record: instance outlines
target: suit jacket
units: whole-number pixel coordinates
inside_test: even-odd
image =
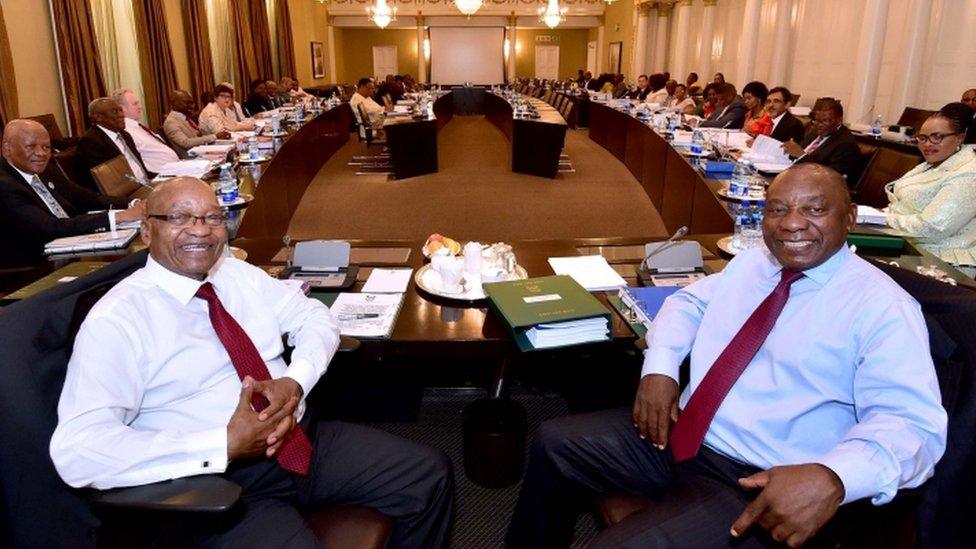
[[[863,165],[860,151],[855,137],[846,126],[841,125],[839,129],[832,133],[828,139],[814,151],[798,159],[796,163],[813,162],[830,167],[845,176],[849,187],[854,187],[859,181]],[[805,149],[817,136],[817,132],[812,126],[800,144]]]
[[[100,198],[96,195],[62,180],[54,185],[54,181],[60,179],[51,169],[40,176],[55,199],[70,217],[66,219],[59,218],[52,214],[43,201],[17,171],[5,159],[0,159],[0,233],[3,237],[0,241],[0,264],[7,267],[28,265],[37,261],[42,255],[44,244],[56,238],[90,233],[110,228],[107,213],[88,214],[83,212],[92,209],[105,208],[108,197]],[[73,197],[82,199],[83,203],[74,204],[58,191],[67,188]]]
[[[591,79],[584,82],[583,85],[586,89],[595,91],[599,91],[600,87],[599,83],[597,79]]]
[[[700,124],[700,127],[737,129],[742,129],[747,114],[747,110],[741,97],[736,96],[727,108],[723,109],[716,108],[708,118]]]
[[[187,120],[174,111],[170,111],[165,120],[163,126],[163,130],[171,146],[181,159],[188,158],[187,150],[193,147],[206,144],[213,143],[216,138],[212,135],[198,135],[198,132],[191,127]]]
[[[795,143],[800,143],[804,137],[804,127],[802,122],[788,111],[786,111],[772,132],[771,137],[781,142],[785,142],[792,139]]]
[[[244,106],[248,115],[253,117],[262,112],[273,110],[275,107],[269,97],[256,94],[250,94],[247,99]]]
[[[85,133],[78,142],[78,151],[77,158],[79,163],[84,170],[85,174],[78,174],[85,179],[77,182],[92,191],[98,192],[98,187],[93,178],[88,171],[92,168],[116,157],[122,155],[121,151],[97,125],[93,125]],[[137,160],[150,179],[156,175],[145,167],[140,154],[131,136],[123,129],[120,133]]]
[[[965,138],[964,143],[968,144],[972,144],[976,143],[976,114],[971,121],[966,134]]]

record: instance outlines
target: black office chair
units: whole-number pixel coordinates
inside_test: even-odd
[[[103,491],[71,489],[60,479],[49,456],[47,447],[57,422],[56,410],[75,333],[91,306],[117,282],[145,264],[147,252],[141,252],[107,266],[94,273],[43,292],[21,302],[0,309],[0,396],[0,406],[6,419],[0,425],[6,443],[0,449],[0,547],[129,547],[149,542],[169,546],[185,544],[178,523],[203,516],[212,521],[235,506],[241,488],[217,475],[198,476],[130,488]],[[368,508],[329,508],[306,515],[306,520],[327,546],[377,549],[387,546],[394,520]],[[355,350],[359,342],[345,338],[340,349]]]
[[[929,331],[931,352],[935,363],[943,404],[949,416],[947,450],[935,469],[934,476],[918,489],[903,491],[889,504],[876,508],[865,501],[854,502],[847,517],[830,524],[809,543],[807,547],[858,548],[963,547],[972,539],[972,519],[976,514],[976,413],[976,292],[969,288],[952,286],[898,267],[875,261],[875,265],[893,279],[920,303]],[[632,495],[606,495],[595,498],[596,509],[605,526],[610,527],[641,511],[643,517],[666,520],[667,509],[677,500],[696,496],[703,486],[694,482],[674,493],[669,492],[654,500]]]

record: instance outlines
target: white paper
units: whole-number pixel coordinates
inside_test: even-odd
[[[346,293],[340,293],[330,309],[339,326],[341,334],[353,337],[376,337],[381,338],[388,337],[391,333],[403,300],[403,294]]]
[[[187,151],[192,156],[215,155],[223,156],[235,148],[233,143],[222,144],[216,143],[218,144],[205,145],[201,145],[193,147]]]
[[[367,280],[362,289],[362,292],[369,293],[402,293],[406,292],[413,269],[392,269],[374,268],[371,272]]]
[[[857,205],[857,223],[879,225],[886,225],[886,213],[883,211],[869,206],[861,205]]]
[[[793,163],[784,150],[782,142],[765,135],[758,135],[755,139],[751,147],[750,157],[754,163],[770,164],[787,166]]]
[[[605,258],[599,255],[592,255],[588,256],[562,257],[549,258],[548,261],[556,275],[569,275],[588,291],[601,291],[615,289],[626,286],[626,282],[607,262]]]
[[[201,177],[207,173],[213,168],[213,164],[210,160],[200,159],[194,160],[183,160],[164,164],[159,170],[159,174],[165,176],[178,176]]]

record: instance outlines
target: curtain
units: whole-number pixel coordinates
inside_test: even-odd
[[[257,72],[252,78],[260,78],[264,81],[275,77],[272,61],[269,22],[265,0],[250,0],[246,3],[249,5],[250,27],[251,33],[249,41],[255,56]]]
[[[214,84],[225,81],[233,83],[238,82],[236,75],[236,66],[234,53],[234,23],[232,17],[232,0],[206,0],[206,17],[209,33],[209,38],[212,54],[212,61]]]
[[[66,116],[70,130],[75,135],[83,133],[87,124],[87,107],[92,100],[106,95],[105,84],[101,72],[98,51],[89,3],[70,0],[50,0],[51,4],[60,61],[60,67],[67,110]]]
[[[186,45],[189,64],[191,95],[199,102],[202,93],[212,91],[215,84],[210,38],[208,30],[206,7],[203,0],[182,0],[181,8]],[[205,105],[199,105],[200,109]]]
[[[3,14],[2,6],[0,6],[0,72],[3,76],[0,80],[0,133],[2,133],[2,127],[8,122],[18,116],[17,92],[10,46]]]
[[[270,42],[270,51],[273,73],[268,75],[268,79],[277,81],[280,77],[280,67],[278,59],[278,31],[276,23],[277,19],[277,0],[264,0],[266,11]]]
[[[135,15],[139,28],[146,30],[138,34],[139,53],[144,91],[144,115],[152,128],[161,126],[167,112],[169,93],[177,88],[177,78],[167,28],[163,4],[156,0],[133,0]]]
[[[110,93],[121,88],[132,90],[141,100],[144,96],[142,69],[140,62],[140,49],[132,46],[137,43],[136,22],[132,0],[89,0],[92,13],[92,22],[97,41],[100,65],[106,91]]]
[[[231,3],[231,18],[234,29],[234,51],[236,86],[239,97],[246,97],[249,92],[248,86],[253,79],[267,80],[273,76],[270,53],[270,40],[264,0],[239,0]]]
[[[292,78],[296,77],[294,46],[288,0],[277,0],[276,23],[277,54],[279,73],[280,77],[288,76]]]

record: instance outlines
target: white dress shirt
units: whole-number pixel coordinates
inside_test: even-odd
[[[359,110],[359,105],[362,104],[368,115],[371,123],[374,129],[380,128],[383,124],[385,113],[385,109],[380,105],[371,97],[365,97],[357,92],[350,98],[350,106],[353,111],[355,116],[358,121],[362,122]]]
[[[61,477],[71,486],[101,488],[138,485],[198,474],[223,472],[227,465],[227,425],[240,398],[242,383],[211,323],[206,302],[193,296],[203,282],[184,277],[166,269],[150,257],[144,267],[117,284],[94,306],[78,332],[58,407],[59,422],[50,444],[51,457]],[[272,278],[258,268],[230,257],[220,260],[208,277],[223,305],[246,332],[265,361],[272,378],[292,377],[308,395],[325,371],[339,344],[338,326],[325,305],[307,297],[294,286]],[[291,365],[284,364],[282,335],[288,333],[293,350]]]
[[[664,87],[658,90],[650,93],[646,98],[645,102],[649,104],[657,104],[661,106],[667,106],[668,92]]]
[[[929,477],[945,449],[947,417],[942,406],[925,324],[918,303],[887,276],[844,247],[822,265],[804,272],[805,276],[793,284],[787,303],[767,339],[722,402],[704,438],[704,445],[730,458],[765,469],[780,465],[821,463],[835,472],[845,486],[845,503],[868,496],[878,506],[891,500],[899,488],[918,486]],[[690,383],[679,399],[683,409],[712,364],[779,281],[782,268],[766,249],[754,249],[737,255],[723,271],[684,288],[666,300],[647,337],[643,374],[658,373],[678,379],[678,366],[691,351]]]
[[[148,179],[148,175],[138,160],[133,151],[131,151],[128,145],[122,137],[120,133],[110,130],[98,124],[98,128],[105,133],[112,142],[121,152],[129,165],[134,176],[144,181]]]
[[[774,118],[772,118],[772,128],[771,132],[774,131],[780,122],[784,117],[787,111],[783,111],[781,114]]]
[[[126,131],[131,135],[146,167],[151,172],[160,173],[163,166],[171,162],[179,162],[179,157],[173,149],[163,142],[162,138],[151,132],[143,126],[136,120],[125,118]]]
[[[49,182],[45,185],[38,174],[30,174],[21,170],[12,164],[9,164],[25,181],[31,189],[45,205],[50,213],[56,217],[61,218],[65,218],[69,217],[61,205],[47,189],[54,189],[53,184]],[[119,211],[110,208],[107,212],[110,231],[116,231],[116,215]]]

